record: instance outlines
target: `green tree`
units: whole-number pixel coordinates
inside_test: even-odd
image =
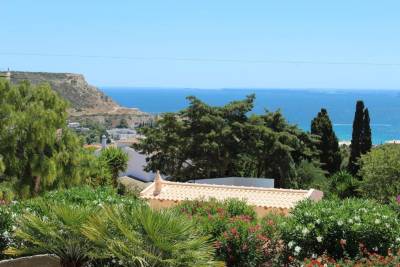
[[[364,111],[363,124],[362,129],[363,137],[361,141],[360,148],[361,146],[361,154],[364,154],[370,151],[372,147],[372,138],[371,134],[370,121],[369,112],[367,108]]]
[[[361,155],[366,153],[371,150],[372,145],[372,141],[370,125],[370,121],[368,109],[365,109],[363,101],[357,101],[355,115],[353,123],[353,130],[352,134],[350,160],[349,158],[348,170],[353,176],[358,174],[359,167],[357,162]]]
[[[139,143],[134,145],[135,149],[148,156],[147,170],[159,170],[176,180],[185,181],[190,179],[215,177],[238,176],[269,177],[274,178],[277,187],[288,187],[291,177],[295,176],[296,165],[304,159],[310,159],[316,156],[315,141],[310,135],[302,131],[295,126],[288,124],[280,112],[266,112],[262,115],[249,115],[252,109],[255,96],[251,95],[244,100],[232,102],[220,107],[209,106],[195,97],[188,97],[189,106],[180,112],[164,114],[153,127],[144,127],[138,130],[145,136]]]
[[[360,183],[361,192],[363,196],[376,199],[383,202],[389,202],[395,198],[400,194],[400,146],[395,144],[386,144],[373,149],[366,154],[361,156],[360,163],[360,168],[359,175],[364,178]]]
[[[127,120],[123,118],[123,119],[120,120],[119,125],[115,126],[118,128],[129,128],[129,126]]]
[[[326,177],[326,171],[322,169],[319,165],[319,163],[311,161],[303,160],[296,167],[296,174],[295,178],[291,181],[290,188],[306,189],[313,188],[323,190],[327,188],[328,181]]]
[[[127,167],[128,161],[128,155],[119,148],[115,147],[107,147],[101,151],[99,158],[101,162],[103,162],[109,169],[111,173],[113,180],[114,187],[115,186],[117,186],[117,180],[119,176],[119,173],[125,171]]]
[[[58,187],[69,187],[82,183],[84,171],[81,164],[82,145],[78,137],[66,127],[67,115],[67,103],[63,100],[46,84],[33,86],[26,82],[11,86],[8,82],[0,81],[0,153],[3,157],[3,162],[5,167],[4,176],[6,180],[16,179],[17,183],[16,187],[22,197],[27,197],[37,194],[42,191]]]
[[[17,222],[18,227],[15,233],[18,242],[28,243],[30,245],[25,245],[8,248],[5,253],[14,256],[32,255],[43,254],[52,254],[56,255],[60,258],[61,266],[66,267],[79,267],[84,266],[90,260],[90,256],[94,254],[94,250],[92,244],[84,236],[80,231],[91,215],[95,214],[95,209],[86,207],[74,206],[70,206],[63,204],[56,204],[48,205],[42,202],[41,210],[46,216],[39,216],[35,213],[28,213],[23,215]]]
[[[336,172],[340,169],[341,159],[342,161],[338,143],[338,140],[333,130],[332,124],[326,109],[322,108],[316,117],[312,120],[311,127],[311,134],[317,135],[320,139],[317,147],[320,152],[320,161],[322,164],[322,168],[332,174]]]
[[[329,193],[332,193],[336,195],[341,198],[346,198],[358,196],[358,193],[359,181],[355,178],[349,173],[345,171],[341,171],[339,172],[334,174],[330,179]]]
[[[0,154],[0,175],[2,175],[5,170],[5,166],[3,162],[3,158]]]

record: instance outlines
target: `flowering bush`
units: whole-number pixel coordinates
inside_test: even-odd
[[[382,205],[370,200],[356,199],[348,199],[343,201],[331,200],[325,200],[315,203],[308,201],[300,203],[292,212],[287,221],[280,224],[280,228],[282,233],[282,238],[286,241],[288,253],[295,258],[300,259],[325,254],[336,259],[360,257],[360,245],[365,252],[377,253],[385,256],[390,249],[396,249],[400,247],[400,222],[395,213],[389,206]]]
[[[355,260],[345,259],[337,261],[329,256],[325,255],[320,256],[314,259],[306,259],[302,262],[298,262],[297,265],[308,267],[335,267],[339,266],[344,267],[362,266],[381,267],[387,266],[388,267],[396,267],[400,266],[400,250],[396,254],[392,254],[390,250],[386,256],[381,255],[374,253],[365,253],[363,257]],[[295,261],[292,265],[296,265]],[[359,252],[363,253],[362,251]]]
[[[272,217],[259,222],[253,209],[244,202],[232,199],[222,202],[212,200],[208,202],[199,201],[191,202],[185,202],[177,207],[178,211],[182,212],[195,221],[199,229],[207,234],[211,235],[215,241],[214,245],[216,249],[217,258],[226,262],[227,266],[231,267],[238,266],[258,266],[271,260],[276,254],[276,248],[277,242],[273,237],[272,233],[276,223]]]

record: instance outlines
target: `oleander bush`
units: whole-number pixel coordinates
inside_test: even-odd
[[[278,256],[277,252],[280,245],[274,233],[278,233],[274,229],[276,226],[276,218],[272,216],[261,221],[258,220],[253,209],[244,202],[236,199],[233,199],[221,202],[215,200],[205,201],[185,202],[175,208],[179,211],[185,214],[195,222],[198,228],[203,232],[212,236],[214,240],[214,245],[217,259],[224,261],[228,267],[245,266],[259,266],[263,264],[270,263]]]
[[[367,252],[380,254],[386,256],[389,250],[397,250],[400,246],[400,222],[395,211],[388,206],[380,204],[372,200],[358,199],[347,199],[342,201],[332,200],[325,200],[318,202],[305,201],[297,205],[286,221],[280,224],[280,229],[283,239],[287,246],[287,252],[289,256],[302,260],[302,259],[325,254],[337,260],[345,258],[351,259],[364,256],[360,253],[360,245]]]

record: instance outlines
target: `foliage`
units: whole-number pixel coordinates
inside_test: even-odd
[[[200,235],[196,230],[191,222],[185,218],[170,210],[154,211],[146,205],[132,207],[124,207],[116,206],[104,208],[102,213],[93,217],[85,228],[84,233],[95,245],[101,249],[101,255],[106,258],[115,257],[121,264],[131,266],[210,266],[214,265],[213,256],[213,250],[207,237]]]
[[[318,267],[322,266],[331,267],[341,266],[346,267],[360,266],[381,267],[398,267],[400,264],[400,250],[396,253],[388,252],[386,256],[380,255],[376,253],[371,253],[364,251],[362,247],[360,247],[360,254],[363,254],[362,258],[354,260],[349,259],[339,260],[337,261],[334,259],[325,255],[315,257],[314,259],[306,259],[301,263],[297,264],[299,265],[309,267]]]
[[[127,167],[128,163],[128,155],[119,148],[110,146],[102,150],[100,155],[99,158],[101,162],[105,163],[108,167],[111,173],[113,179],[113,183],[116,187],[117,185],[117,178],[119,177],[119,173],[125,171]]]
[[[368,153],[362,156],[360,160],[360,167],[359,175],[364,178],[360,185],[363,196],[376,199],[383,202],[389,202],[400,194],[400,146],[395,144],[385,144],[387,145],[382,145],[373,149]]]
[[[12,220],[11,213],[6,209],[4,205],[0,205],[0,260],[4,258],[4,256],[2,252],[10,245],[11,241],[10,234],[12,230]]]
[[[349,173],[345,171],[341,171],[334,174],[334,175],[330,177],[330,184],[328,192],[337,196],[340,198],[345,198],[354,197],[358,195],[359,181],[355,178]]]
[[[124,118],[122,118],[119,123],[116,127],[117,128],[129,128],[129,126],[127,120]]]
[[[17,177],[19,195],[23,197],[29,197],[49,189],[79,185],[83,179],[80,163],[81,144],[76,135],[66,128],[67,111],[67,103],[63,100],[46,84],[33,86],[26,82],[21,83],[15,86],[0,80],[0,153],[3,157],[4,171],[4,179],[10,180]]]
[[[317,162],[312,161],[302,160],[296,167],[296,173],[295,178],[291,180],[290,188],[297,189],[295,188],[302,189],[314,188],[317,189],[324,189],[327,187],[328,181],[326,177],[326,172],[319,167]]]
[[[314,142],[310,135],[293,125],[288,124],[280,112],[267,112],[262,115],[248,115],[252,109],[255,96],[251,95],[240,101],[234,101],[222,107],[214,107],[206,104],[194,97],[188,97],[189,106],[180,112],[164,114],[154,127],[140,127],[139,132],[145,136],[139,143],[134,145],[135,149],[148,156],[148,163],[145,170],[159,170],[177,180],[184,181],[189,179],[234,176],[273,177],[277,187],[288,186],[290,177],[294,175],[295,165],[304,159],[311,159],[316,153]]]
[[[224,261],[229,266],[258,266],[263,263],[270,262],[278,255],[277,250],[277,241],[276,236],[275,221],[273,217],[268,218],[261,223],[258,222],[254,210],[242,201],[233,199],[222,202],[214,200],[208,201],[185,202],[176,207],[177,211],[185,214],[190,218],[194,220],[201,231],[212,236],[215,241],[214,245],[217,250],[217,258]]]
[[[287,221],[280,224],[283,239],[287,245],[288,253],[293,257],[301,260],[306,257],[310,258],[313,255],[321,255],[325,254],[335,259],[350,258],[355,258],[361,256],[359,246],[362,245],[365,251],[386,255],[389,249],[397,249],[400,245],[400,223],[395,212],[390,207],[382,205],[370,200],[354,199],[347,199],[342,201],[332,200],[325,200],[318,202],[305,201],[298,204]]]
[[[110,170],[108,164],[103,161],[103,160],[92,153],[88,151],[82,153],[81,165],[82,167],[81,169],[84,174],[84,179],[83,183],[89,185],[93,187],[104,186],[112,186],[114,183],[112,175]]]
[[[41,216],[32,212],[27,213],[18,218],[17,223],[17,227],[14,233],[16,245],[7,249],[6,253],[14,256],[44,254],[54,254],[60,257],[61,265],[67,267],[76,267],[83,266],[90,260],[89,256],[93,248],[90,243],[81,233],[81,229],[91,215],[95,213],[98,208],[92,208],[80,206],[69,206],[64,204],[52,205],[41,202],[41,210],[45,215]]]
[[[14,200],[16,196],[15,197],[15,192],[14,185],[10,182],[0,182],[0,205],[7,204]]]
[[[101,138],[104,134],[107,138],[109,136],[106,130],[106,127],[102,124],[93,120],[87,119],[80,121],[81,127],[87,128],[90,130],[86,131],[82,131],[77,133],[84,141],[87,144],[99,143],[101,142]]]
[[[19,202],[15,201],[8,205],[0,205],[0,251],[9,246],[13,240],[14,230],[12,226],[17,224],[17,222],[22,215],[27,214],[32,214],[41,218],[44,217],[51,217],[53,212],[50,207],[56,206],[61,208],[64,207],[74,209],[86,208],[97,209],[104,205],[115,205],[134,206],[141,203],[138,199],[121,197],[117,194],[115,189],[110,187],[101,187],[94,189],[88,186],[80,187],[55,191],[47,192],[43,196],[26,200]],[[0,258],[5,257],[1,252],[0,254]]]
[[[0,155],[0,177],[2,175],[5,170],[5,166],[3,161],[3,157]]]
[[[338,143],[338,140],[334,132],[331,121],[328,115],[327,110],[322,108],[317,117],[312,120],[311,125],[311,134],[317,135],[320,139],[317,147],[320,152],[320,161],[322,165],[322,168],[332,174],[336,172],[340,169],[341,159],[342,161]]]
[[[359,169],[358,161],[361,155],[367,153],[371,149],[372,145],[372,141],[370,125],[370,121],[368,109],[364,108],[364,104],[363,101],[357,101],[355,115],[353,123],[353,128],[351,144],[351,152],[349,161],[348,170],[352,175],[356,175]]]

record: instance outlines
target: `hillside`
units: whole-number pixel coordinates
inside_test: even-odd
[[[118,106],[114,101],[95,87],[88,84],[83,75],[79,74],[65,73],[30,72],[21,72],[13,71],[11,74],[11,82],[17,83],[23,80],[28,80],[31,84],[49,83],[53,89],[71,104],[71,108],[78,110],[83,109],[98,109],[105,110],[114,108]]]
[[[134,108],[127,108],[119,106],[119,105],[97,88],[88,84],[83,75],[71,73],[30,72],[12,71],[11,74],[10,79],[12,83],[17,83],[26,80],[33,84],[49,83],[53,90],[70,103],[69,116],[74,119],[86,118],[95,120],[103,123],[107,119],[113,121],[113,124],[117,124],[120,119],[125,119],[130,123],[140,122],[147,119],[149,115]],[[6,72],[0,72],[0,76],[6,76]]]

